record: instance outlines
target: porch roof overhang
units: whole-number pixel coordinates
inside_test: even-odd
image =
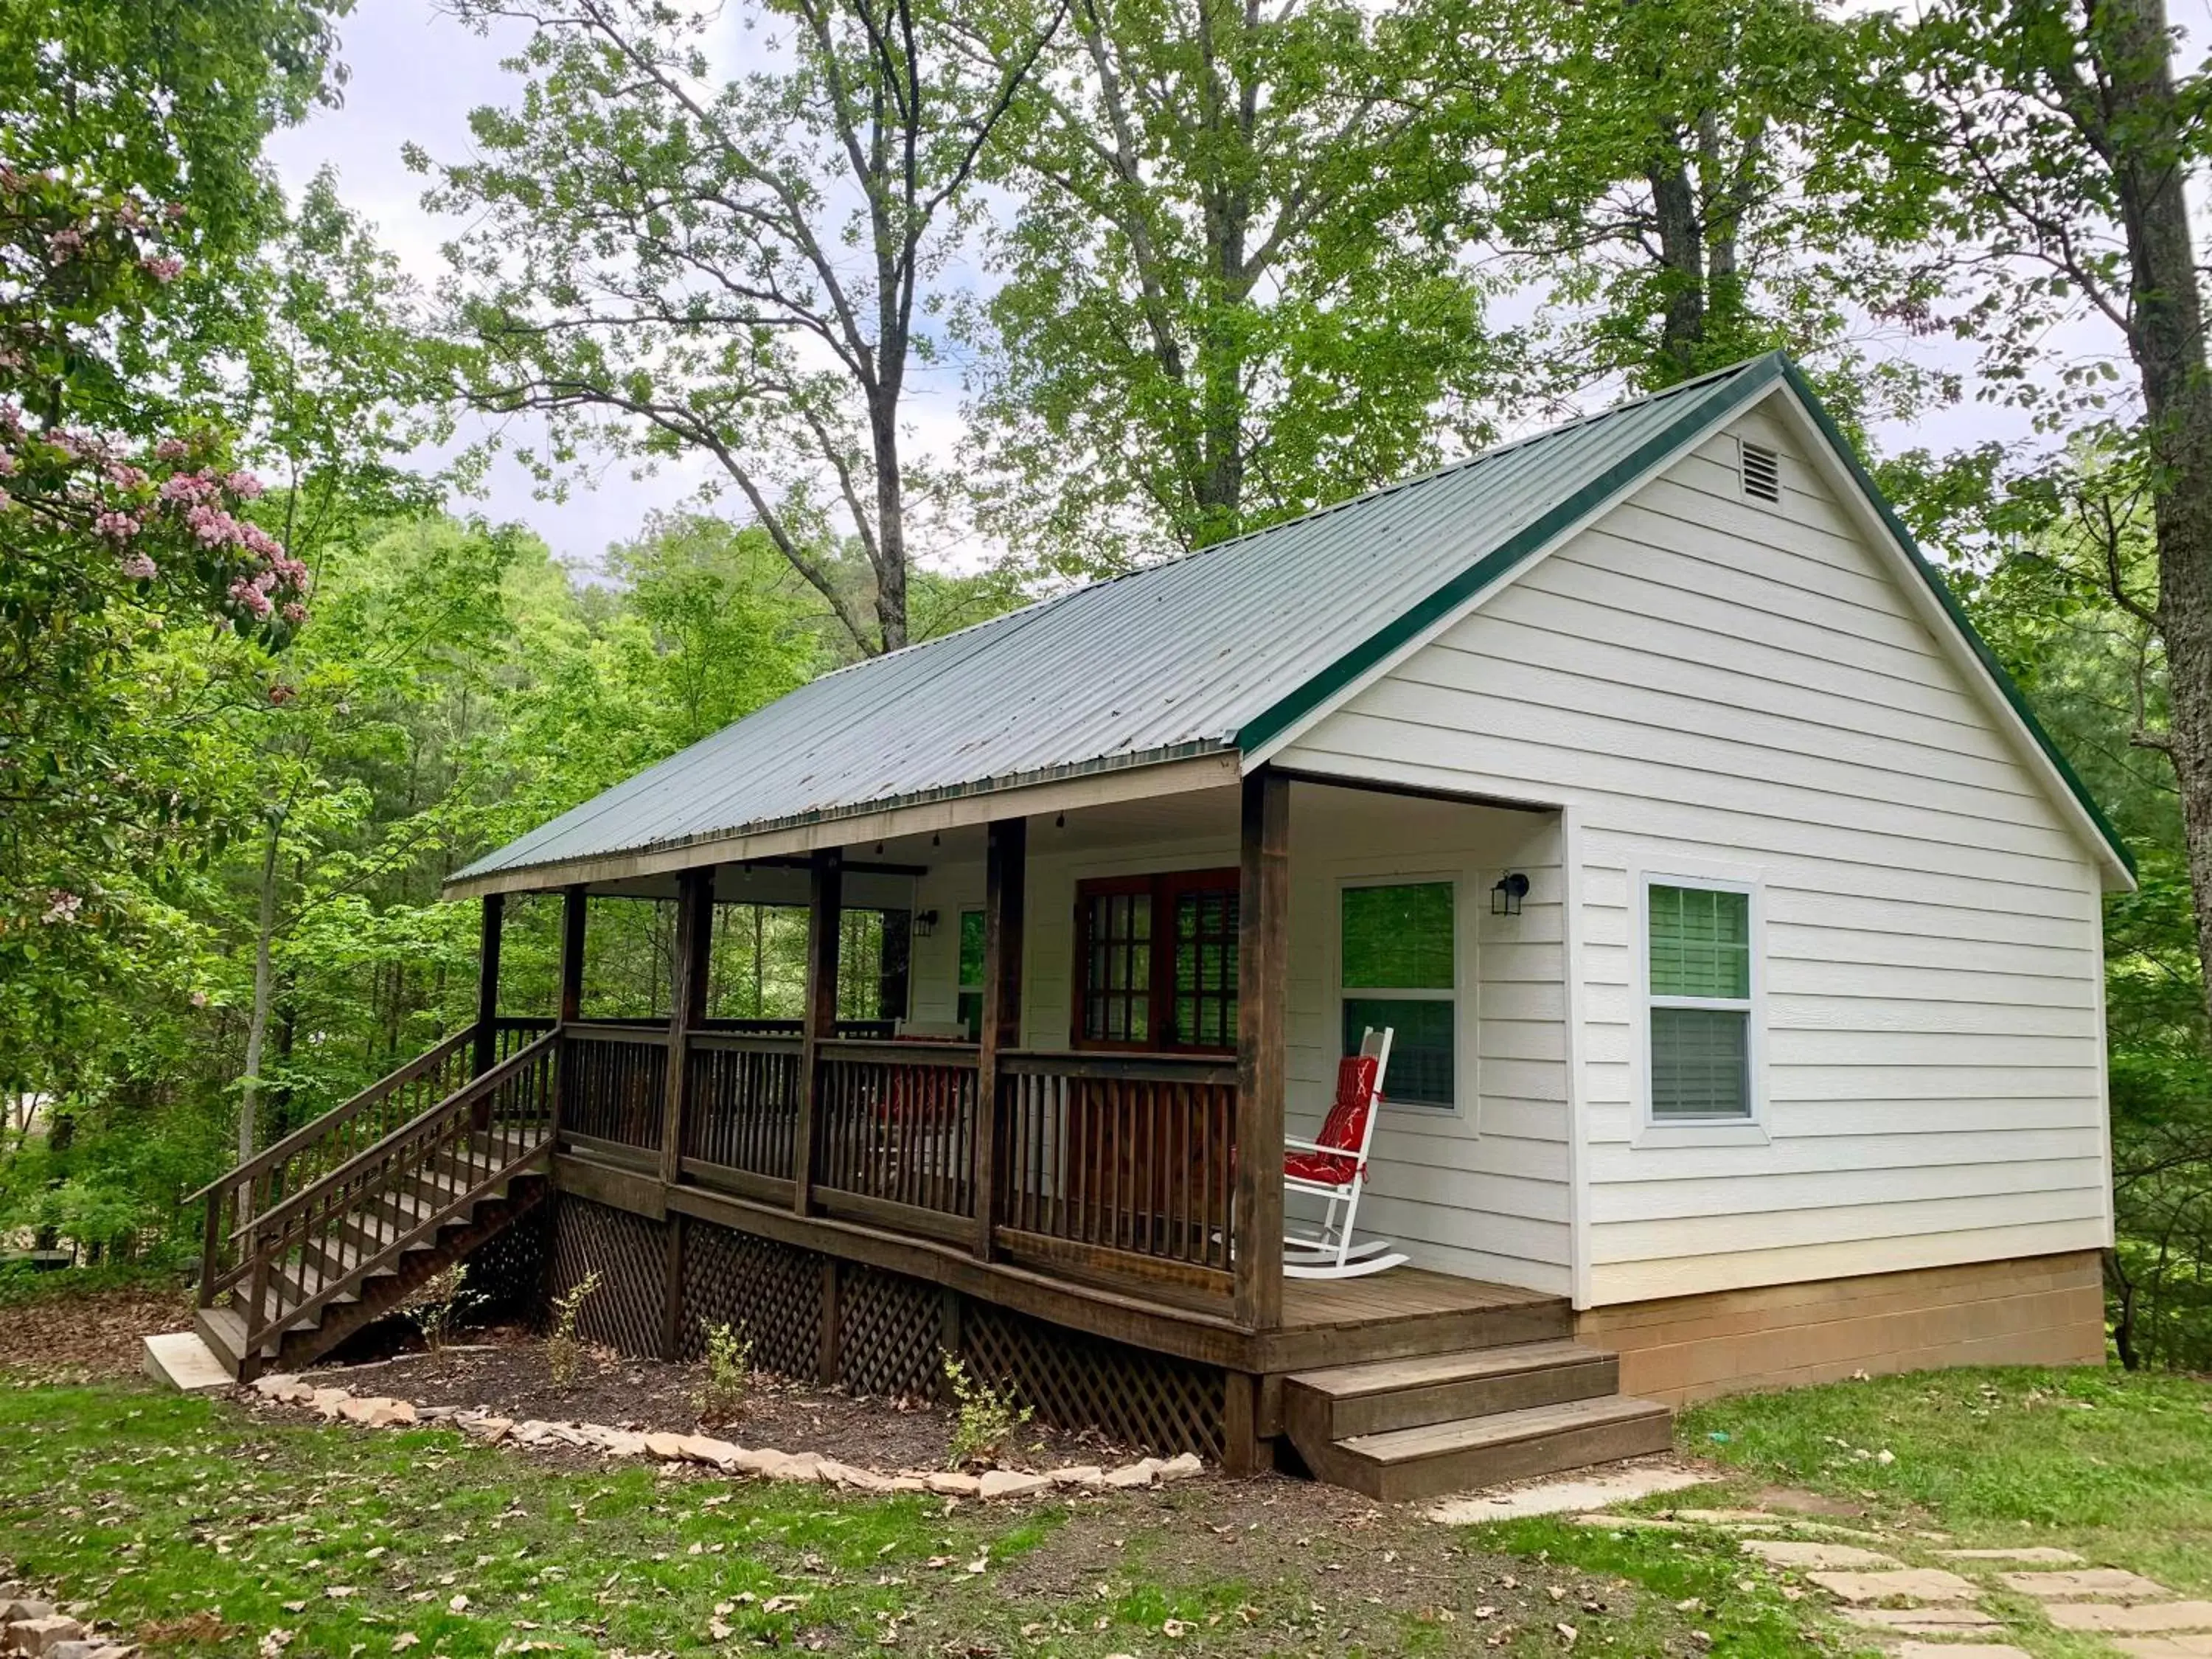
[[[830,673],[472,863],[447,882],[450,897],[607,883],[1200,789],[1230,784],[1754,402],[1776,394],[1792,403],[1929,605],[1931,624],[2009,724],[2118,888],[2134,883],[2127,849],[1790,363],[1772,353],[1327,508]]]

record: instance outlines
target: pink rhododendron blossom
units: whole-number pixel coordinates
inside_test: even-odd
[[[11,494],[4,489],[0,489],[0,511],[3,511],[13,505],[14,499]]]
[[[279,682],[271,685],[269,690],[269,700],[272,705],[280,707],[291,701],[298,695],[295,687]]]
[[[247,579],[240,578],[232,583],[228,590],[229,597],[242,608],[258,619],[264,619],[273,611],[274,605],[265,592],[257,587]]]
[[[94,528],[96,533],[118,542],[127,540],[137,533],[140,526],[137,520],[129,513],[111,510],[100,513],[94,521]]]
[[[252,500],[259,497],[264,492],[263,482],[253,473],[243,471],[233,471],[224,478],[223,483],[231,494],[242,500]]]
[[[20,465],[16,456],[10,451],[0,448],[0,477],[13,476],[18,472]]]
[[[111,482],[124,489],[137,489],[148,483],[148,474],[141,468],[125,462],[110,462],[104,471]]]
[[[143,551],[134,551],[122,561],[121,568],[125,578],[135,580],[151,580],[158,575],[158,568],[153,560]]]
[[[155,446],[155,453],[156,459],[164,461],[174,461],[185,459],[190,452],[189,446],[181,439],[173,437],[161,439]]]
[[[183,270],[184,262],[179,257],[167,255],[141,260],[141,266],[155,282],[165,285],[174,279]]]
[[[219,487],[212,477],[204,472],[175,474],[163,482],[159,493],[164,501],[191,503],[212,501],[219,493]]]
[[[43,924],[48,926],[70,924],[76,921],[83,902],[82,896],[58,888],[49,890],[48,907],[41,919]]]
[[[188,1000],[191,1006],[197,1009],[204,1008],[208,1004],[210,998],[204,990],[194,990],[189,995]]]
[[[81,254],[85,247],[85,239],[82,231],[72,227],[56,232],[48,241],[50,263],[59,265]]]
[[[287,603],[281,607],[280,616],[286,623],[295,628],[303,625],[308,617],[305,606],[295,601]]]
[[[203,502],[188,507],[184,516],[186,526],[202,544],[210,547],[234,544],[240,540],[242,529],[236,520],[219,507]]]

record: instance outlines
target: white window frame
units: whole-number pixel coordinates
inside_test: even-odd
[[[1342,1042],[1345,1003],[1350,1000],[1449,1002],[1451,1006],[1454,1058],[1452,1101],[1445,1104],[1396,1098],[1385,1079],[1382,1099],[1386,1113],[1401,1113],[1413,1121],[1439,1123],[1453,1119],[1473,1122],[1476,1101],[1472,1030],[1467,1018],[1475,937],[1467,910],[1467,896],[1473,888],[1459,870],[1393,871],[1339,876],[1331,892],[1332,909],[1329,918],[1333,993],[1328,1039],[1333,1078],[1334,1057]],[[1450,989],[1347,988],[1345,984],[1342,915],[1344,892],[1351,889],[1437,884],[1451,888],[1453,910],[1453,984]]]
[[[1765,951],[1763,872],[1754,867],[1676,860],[1630,869],[1630,939],[1633,999],[1632,1085],[1639,1127],[1633,1146],[1762,1145],[1770,1142],[1766,1076]],[[1740,893],[1747,896],[1748,996],[1741,1000],[1653,995],[1650,986],[1650,892],[1655,885]],[[1656,1007],[1742,1011],[1746,1014],[1747,1115],[1700,1118],[1656,1117],[1653,1111],[1651,1010]]]

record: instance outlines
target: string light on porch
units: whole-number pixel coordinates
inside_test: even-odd
[[[1529,879],[1523,872],[1511,872],[1502,877],[1491,890],[1492,908],[1493,915],[1519,915],[1522,912],[1523,901],[1529,889]]]

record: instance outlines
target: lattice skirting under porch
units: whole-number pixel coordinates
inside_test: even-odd
[[[580,1308],[577,1330],[584,1339],[636,1357],[661,1355],[672,1334],[679,1357],[696,1359],[703,1350],[702,1323],[728,1324],[751,1338],[755,1364],[779,1374],[818,1379],[826,1365],[836,1382],[856,1395],[927,1396],[940,1387],[942,1355],[951,1345],[975,1374],[1007,1389],[1043,1422],[1066,1431],[1098,1430],[1116,1441],[1163,1454],[1192,1451],[1212,1460],[1224,1455],[1226,1380],[1222,1370],[1051,1324],[910,1277],[852,1263],[690,1218],[659,1222],[567,1193],[552,1206],[547,1296],[564,1292],[596,1268],[602,1285]],[[675,1305],[670,1306],[672,1264],[677,1274]]]

